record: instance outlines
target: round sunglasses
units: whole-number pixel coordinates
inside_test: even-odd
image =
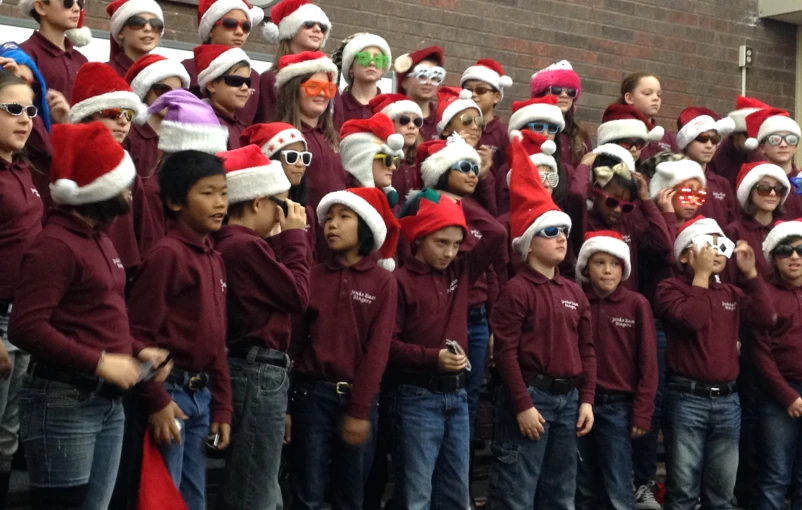
[[[135,15],[127,19],[124,26],[136,31],[144,29],[148,24],[152,30],[159,32],[163,31],[164,27],[164,23],[158,18],[147,19],[139,15]]]
[[[799,144],[800,138],[798,135],[789,133],[784,135],[776,134],[770,135],[766,138],[766,142],[770,145],[775,146],[780,145],[784,141],[790,146],[796,146]]]
[[[306,151],[284,150],[281,153],[285,163],[289,165],[296,165],[299,160],[299,158],[304,167],[308,167],[311,163],[313,156],[311,152]]]
[[[549,239],[558,237],[560,233],[568,237],[570,232],[570,228],[566,226],[551,226],[543,229],[534,234],[538,237],[549,238]]]
[[[529,122],[525,127],[530,130],[539,133],[543,133],[554,134],[559,133],[560,129],[559,125],[555,124],[540,122]]]
[[[227,30],[231,31],[235,30],[239,27],[246,34],[250,32],[252,28],[252,22],[245,20],[246,21],[241,21],[234,18],[227,17],[217,21],[213,26],[221,26]]]
[[[772,255],[777,259],[783,259],[792,257],[795,252],[799,257],[802,257],[802,245],[795,246],[795,247],[788,244],[780,244],[772,251]]]
[[[424,122],[423,118],[417,117],[413,119],[406,115],[401,115],[398,119],[399,125],[405,126],[411,122],[418,128],[421,128]]]
[[[479,165],[470,161],[460,160],[450,168],[452,169],[466,174],[473,172],[478,177],[480,170]]]
[[[4,110],[8,113],[13,116],[21,116],[23,112],[30,118],[36,117],[38,113],[37,107],[33,105],[23,105],[16,103],[0,103],[0,108]]]
[[[374,160],[383,160],[383,163],[386,168],[399,167],[401,158],[398,156],[393,156],[382,153],[378,153],[374,156]]]

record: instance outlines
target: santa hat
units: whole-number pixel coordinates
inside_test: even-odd
[[[736,100],[736,109],[727,115],[735,122],[735,131],[740,132],[747,132],[746,121],[746,116],[761,109],[771,108],[771,106],[756,99],[744,96],[738,96]]]
[[[467,68],[464,72],[459,85],[463,87],[465,83],[470,80],[477,80],[491,85],[496,91],[500,92],[501,97],[503,100],[504,88],[512,87],[513,83],[512,78],[504,74],[504,70],[501,64],[492,59],[479,59],[475,65]]]
[[[725,236],[720,226],[714,219],[706,217],[702,215],[698,215],[682,224],[678,230],[676,239],[674,243],[674,252],[675,260],[679,261],[682,253],[691,245],[694,238],[700,235],[714,235]]]
[[[151,14],[164,23],[164,15],[162,10],[158,3],[154,0],[115,0],[106,6],[106,12],[111,18],[109,31],[111,40],[116,41],[117,37],[124,27],[129,18],[138,14],[145,13]]]
[[[531,242],[536,233],[548,227],[555,226],[562,226],[570,228],[572,224],[570,217],[559,209],[544,187],[536,169],[527,154],[520,139],[512,139],[510,143],[510,171],[512,175],[510,185],[511,225],[512,245],[513,249],[520,253],[523,259],[527,258]]]
[[[762,251],[764,256],[767,261],[771,261],[771,252],[774,251],[781,241],[789,237],[802,237],[802,219],[794,219],[796,220],[782,221],[778,222],[772,230],[768,234],[762,245]]]
[[[172,153],[188,150],[196,150],[211,154],[215,154],[226,150],[229,133],[227,128],[220,125],[215,112],[209,104],[202,101],[186,89],[176,89],[166,93],[158,98],[148,109],[149,114],[154,114],[166,108],[167,112],[161,125],[158,148],[166,153]]]
[[[624,166],[620,168],[614,167],[607,173],[602,172],[599,166],[591,170],[593,184],[598,184],[603,187],[612,180],[614,174],[619,174],[627,180],[632,180],[631,173],[635,171],[635,162],[630,151],[616,144],[607,143],[599,146],[593,150],[593,154],[608,156],[620,160]]]
[[[547,67],[533,74],[530,80],[530,93],[533,98],[542,96],[552,86],[574,88],[578,91],[574,102],[578,101],[581,95],[581,80],[568,61],[562,60]]]
[[[142,111],[144,107],[139,97],[133,93],[132,89],[117,73],[112,67],[104,63],[90,62],[82,65],[77,72],[70,100],[71,106],[69,113],[69,119],[71,123],[76,123],[102,110],[116,108],[133,110],[138,113]]]
[[[585,232],[584,241],[577,258],[576,269],[576,277],[579,282],[587,283],[590,279],[583,274],[589,260],[595,253],[600,252],[606,253],[618,258],[624,263],[624,267],[622,276],[622,280],[627,280],[631,273],[630,248],[624,241],[620,233],[613,231],[597,231],[593,232]]]
[[[218,44],[203,44],[196,46],[193,50],[195,63],[198,74],[197,79],[199,88],[203,91],[208,83],[222,76],[235,65],[241,62],[247,62],[250,67],[250,59],[242,49]]]
[[[68,30],[65,35],[76,47],[83,47],[89,44],[92,40],[92,33],[90,29],[84,26],[85,20],[85,10],[81,9],[80,16],[76,28]],[[18,6],[22,15],[29,18],[33,18],[32,13],[34,10],[34,6],[35,0],[20,0]]]
[[[307,150],[307,143],[302,133],[291,124],[280,122],[266,123],[253,124],[241,132],[240,140],[243,145],[250,144],[254,144],[260,147],[262,151],[268,158],[272,158],[277,152],[287,146],[297,142],[302,142],[304,146],[304,150]]]
[[[784,204],[791,190],[791,185],[785,171],[779,166],[763,161],[759,161],[743,164],[736,178],[736,195],[739,203],[744,210],[746,209],[752,189],[759,183],[762,178],[769,177],[776,179],[782,185],[787,189],[781,199],[780,205]]]
[[[376,154],[381,153],[392,156],[403,157],[404,136],[396,133],[392,120],[384,114],[380,113],[368,119],[354,119],[344,122],[340,132],[340,154],[343,166],[348,173],[352,175],[365,187],[375,187],[373,175],[373,159]]]
[[[407,204],[417,203],[417,211],[415,215],[404,216],[399,220],[405,236],[411,245],[418,239],[448,227],[454,226],[459,227],[463,230],[463,234],[467,235],[468,229],[461,202],[457,202],[430,189],[426,188],[420,191],[416,197],[407,202]],[[406,206],[404,210],[410,210]]]
[[[540,133],[537,133],[530,130],[514,131],[510,134],[510,139],[520,140],[524,147],[525,152],[529,155],[529,158],[535,166],[547,166],[555,172],[558,172],[556,161],[553,156],[556,150],[556,144]],[[511,171],[508,171],[506,179],[509,187],[511,177]]]
[[[129,155],[113,137],[108,128],[99,121],[82,124],[54,125],[50,137],[53,149],[50,178],[50,190],[53,201],[58,204],[74,206],[105,201],[119,195],[133,183],[136,173],[136,169]]]
[[[540,98],[535,98],[524,101],[517,101],[512,104],[512,115],[509,122],[508,131],[519,130],[524,129],[526,125],[532,122],[539,121],[558,125],[561,131],[565,127],[565,123],[563,115],[561,111],[557,106],[557,97],[550,95]]]
[[[323,53],[319,51],[305,51],[298,54],[286,55],[279,60],[278,72],[276,78],[276,90],[280,89],[286,83],[294,78],[308,74],[323,73],[327,73],[331,82],[337,83],[338,73],[336,65]]]
[[[689,159],[681,159],[672,161],[665,161],[658,164],[654,175],[649,182],[649,190],[651,198],[656,198],[662,189],[673,188],[683,182],[693,179],[698,180],[702,186],[706,186],[706,179],[704,171],[700,165],[694,161]]]
[[[150,430],[146,428],[143,446],[143,453],[141,467],[140,487],[137,496],[137,510],[186,510],[187,507],[166,466],[158,446],[152,438]]]
[[[615,103],[608,106],[603,115],[602,123],[599,127],[597,132],[598,144],[602,144],[628,138],[636,138],[648,141],[660,141],[664,135],[664,129],[656,125],[646,116],[631,105]]]
[[[749,150],[755,150],[758,146],[767,136],[780,132],[788,132],[797,135],[798,137],[802,136],[799,124],[791,119],[787,111],[775,108],[768,108],[757,111],[746,116],[746,129],[749,136],[745,143],[745,147]]]
[[[388,58],[388,62],[392,60],[391,50],[386,40],[378,35],[367,33],[362,33],[355,36],[347,43],[342,52],[342,60],[341,73],[348,84],[352,84],[352,79],[348,73],[351,68],[356,54],[370,47],[377,47]]]
[[[329,19],[321,8],[313,4],[308,0],[282,0],[271,8],[270,15],[270,21],[263,26],[263,37],[271,44],[277,44],[282,40],[289,40],[294,38],[305,22],[316,22],[329,28],[324,33],[321,49],[325,45],[331,32],[332,25]]]
[[[677,134],[677,144],[680,150],[684,151],[687,146],[699,135],[711,130],[717,131],[722,136],[726,136],[735,130],[735,122],[730,117],[721,118],[718,114],[705,107],[693,107],[689,107],[682,111],[678,119],[677,124],[679,130]]]
[[[261,8],[253,6],[245,0],[199,0],[198,5],[198,32],[201,42],[207,42],[210,38],[210,34],[217,22],[223,18],[229,12],[235,10],[239,10],[246,14],[248,20],[254,27],[264,20],[264,12]]]
[[[374,114],[381,113],[387,115],[392,121],[404,114],[414,114],[419,117],[423,117],[422,111],[418,105],[408,97],[402,94],[396,94],[388,93],[386,94],[379,94],[369,101],[369,105]]]
[[[425,187],[434,187],[441,176],[447,172],[459,161],[468,161],[481,166],[481,158],[476,150],[465,142],[459,134],[454,133],[445,140],[432,140],[420,144],[417,151],[417,159],[420,169],[420,176]]]
[[[290,190],[291,185],[284,172],[282,164],[278,161],[268,159],[257,145],[248,145],[238,149],[222,152],[217,154],[223,161],[226,172],[227,195],[229,204],[234,204],[271,196]]]
[[[438,97],[437,122],[436,126],[438,134],[441,134],[448,124],[456,114],[467,109],[475,109],[480,117],[482,116],[481,109],[472,99],[472,94],[470,91],[448,86],[443,86],[438,89],[437,93]]]
[[[401,228],[390,207],[385,194],[382,190],[375,188],[350,188],[345,190],[332,192],[323,197],[317,208],[317,215],[320,225],[324,226],[329,209],[335,204],[344,205],[356,213],[370,228],[374,241],[374,249],[378,251],[381,257],[377,264],[391,272],[396,267],[393,258],[395,254]]]
[[[177,77],[181,80],[183,88],[189,88],[190,84],[190,78],[184,66],[163,56],[155,54],[149,54],[137,60],[129,69],[125,76],[125,80],[131,87],[134,93],[144,102],[147,95],[153,85],[167,78],[173,77]],[[131,2],[135,0],[127,0]]]
[[[437,46],[432,46],[420,50],[402,55],[395,59],[393,68],[396,73],[396,92],[400,94],[404,94],[403,82],[409,72],[415,68],[418,64],[424,60],[430,60],[435,61],[440,67],[445,66],[443,51],[441,47]]]

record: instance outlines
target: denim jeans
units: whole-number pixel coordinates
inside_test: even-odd
[[[60,489],[85,487],[82,504],[65,505],[66,508],[79,507],[85,510],[104,510],[108,507],[115,481],[122,447],[124,420],[122,398],[109,399],[98,395],[92,391],[80,390],[73,386],[32,377],[25,375],[20,393],[20,435],[24,447],[31,489]],[[51,500],[56,508],[58,503]]]
[[[30,356],[12,345],[6,342],[8,321],[10,310],[10,306],[7,314],[0,311],[0,336],[9,355],[11,367],[11,373],[8,378],[0,381],[0,473],[7,473],[11,471],[11,464],[19,444],[18,436],[19,428],[19,392],[30,361]]]
[[[728,396],[715,399],[687,394],[669,385],[666,394],[663,425],[666,453],[666,510],[693,510],[700,496],[705,510],[731,510],[739,456],[738,450],[741,420],[739,397],[737,393]]]
[[[594,406],[594,423],[592,431],[587,435],[578,439],[578,447],[580,458],[578,468],[576,500],[576,510],[596,510],[604,508],[610,510],[635,510],[631,481],[632,463],[631,430],[632,404],[628,402],[598,405]]]
[[[341,439],[342,424],[351,399],[348,395],[338,394],[331,384],[322,382],[316,383],[296,382],[291,390],[290,411],[292,419],[291,466],[291,483],[293,498],[293,508],[297,510],[319,510],[323,507],[329,482],[333,510],[362,510],[364,484],[370,471],[375,445],[376,429],[378,418],[378,404],[374,401],[371,418],[371,438],[364,445],[354,446],[346,443]]]
[[[532,387],[528,389],[533,405],[546,421],[543,433],[538,440],[531,440],[521,434],[515,411],[508,402],[507,389],[502,386],[497,389],[496,399],[494,440],[490,450],[493,455],[490,469],[488,499],[488,510],[522,510],[538,508],[544,510],[573,510],[575,506],[575,494],[577,471],[577,442],[578,392],[574,390],[564,395],[557,395]]]
[[[786,408],[773,399],[765,398],[760,405],[759,425],[760,473],[755,508],[759,510],[783,510],[789,486],[793,486],[792,510],[802,510],[802,421],[798,418],[791,418],[788,414]],[[792,384],[795,390],[802,395],[802,386]]]
[[[468,332],[468,349],[467,354],[473,370],[466,372],[466,386],[470,424],[470,438],[473,439],[477,420],[478,408],[478,403],[484,376],[490,334],[489,330],[487,313],[485,305],[469,309]]]
[[[394,496],[395,508],[400,510],[465,509],[469,508],[469,464],[470,448],[467,392],[463,389],[446,393],[436,393],[418,386],[401,384],[396,386],[393,406],[395,446],[393,460],[396,470]]]
[[[663,413],[665,389],[666,383],[665,368],[666,334],[659,320],[656,320],[657,357],[658,365],[658,388],[655,398],[655,407],[649,431],[642,437],[632,440],[633,454],[633,476],[635,488],[639,487],[656,478],[657,466],[657,452],[659,435]]]
[[[236,510],[271,510],[283,508],[281,490],[278,481],[288,399],[289,379],[286,369],[267,364],[233,358],[229,358],[234,411],[232,427],[232,441],[228,449],[224,479],[217,508]],[[279,357],[286,356],[276,351],[270,351]]]
[[[210,412],[211,394],[207,387],[197,392],[190,392],[180,385],[173,383],[166,383],[165,388],[172,399],[189,419],[182,421],[181,432],[181,444],[160,445],[161,453],[168,471],[186,503],[188,510],[206,510],[206,466],[205,441],[210,432]]]

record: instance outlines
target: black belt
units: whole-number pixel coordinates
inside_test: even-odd
[[[350,396],[352,387],[351,383],[345,382],[333,382],[313,377],[307,374],[300,373],[296,373],[293,379],[295,383],[305,384],[315,386],[321,386],[335,392],[337,395]]]
[[[201,390],[207,387],[209,383],[209,377],[207,373],[203,372],[193,372],[174,367],[166,380],[167,383],[176,384],[183,387],[193,393]]]
[[[435,393],[450,393],[466,387],[466,378],[465,371],[453,374],[440,374],[436,375],[409,373],[397,373],[394,380],[398,384],[406,384],[421,387]]]
[[[528,373],[524,375],[524,381],[529,386],[558,395],[563,395],[569,393],[573,390],[581,387],[584,382],[584,377],[580,376],[558,378],[543,374]]]
[[[594,405],[599,406],[606,405],[610,405],[622,403],[632,403],[634,399],[633,393],[613,391],[602,391],[596,390]]]
[[[228,356],[238,359],[275,366],[289,371],[292,366],[292,362],[287,355],[268,348],[249,345],[236,346],[236,345],[228,350]]]
[[[737,392],[737,385],[734,381],[729,383],[713,384],[699,383],[695,381],[684,379],[669,378],[668,384],[668,388],[677,390],[692,395],[714,399],[731,395]]]
[[[121,388],[98,377],[79,373],[56,369],[50,366],[39,363],[31,363],[28,369],[28,374],[35,378],[66,384],[81,390],[93,392],[102,397],[112,399],[123,397],[127,395],[128,391]]]

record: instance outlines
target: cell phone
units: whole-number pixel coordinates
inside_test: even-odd
[[[220,434],[218,433],[208,435],[205,442],[207,448],[212,449],[210,450],[217,451],[219,448]]]
[[[288,215],[288,205],[286,201],[275,197],[270,195],[269,199],[281,208],[284,213],[284,216],[287,217]]]

